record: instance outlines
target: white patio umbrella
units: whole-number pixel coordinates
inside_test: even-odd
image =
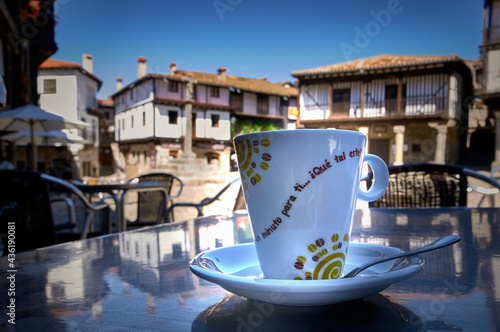
[[[83,138],[77,135],[70,134],[60,131],[51,131],[47,132],[39,131],[33,131],[34,143],[38,145],[42,144],[46,146],[55,146],[63,144],[80,143],[84,142]],[[20,131],[1,136],[0,138],[9,141],[14,142],[18,145],[22,145],[24,144],[31,143],[31,131]]]
[[[34,132],[37,131],[46,131],[45,132],[64,129],[84,129],[87,125],[86,123],[78,121],[71,121],[60,116],[48,112],[33,104],[29,104],[11,110],[5,111],[0,113],[0,130],[9,131],[19,131],[28,130],[30,133],[30,140],[32,152],[32,163],[31,168],[36,170],[35,151],[35,140]]]
[[[32,136],[33,134],[33,143],[37,145],[45,145],[45,163],[47,169],[49,161],[48,154],[48,146],[56,146],[65,145],[73,143],[83,143],[84,139],[77,135],[60,131],[51,131],[47,132],[37,131],[29,132],[31,131],[20,131],[1,136],[0,138],[4,140],[14,142],[18,145],[21,145],[31,143]]]

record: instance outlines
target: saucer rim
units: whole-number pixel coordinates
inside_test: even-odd
[[[193,257],[189,264],[191,271],[200,278],[216,284],[230,292],[252,299],[266,301],[266,292],[278,292],[298,297],[298,300],[291,300],[287,305],[320,305],[331,304],[348,300],[352,300],[373,294],[381,291],[396,283],[410,278],[416,275],[423,269],[424,261],[418,256],[419,261],[401,269],[388,272],[357,276],[353,278],[329,280],[291,280],[271,279],[237,276],[208,269],[195,264],[196,259],[216,250],[229,250],[237,246],[255,246],[254,242],[208,250]],[[375,244],[352,242],[350,245],[375,249],[395,250],[402,252],[399,248]],[[334,299],[325,300],[303,299],[304,297],[317,296],[324,297],[329,294],[333,295],[353,291],[359,295],[344,295],[336,296],[344,300],[338,301]]]

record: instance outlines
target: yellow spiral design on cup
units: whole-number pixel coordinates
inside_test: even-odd
[[[316,267],[313,274],[313,279],[336,279],[340,278],[344,264],[345,260],[345,256],[342,252],[337,252],[323,258]]]

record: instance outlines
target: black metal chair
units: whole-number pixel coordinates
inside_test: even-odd
[[[130,180],[129,183],[152,182],[165,182],[166,184],[163,191],[150,191],[133,193],[138,196],[136,201],[127,201],[126,196],[130,197],[133,190],[128,191],[122,198],[126,205],[137,204],[137,215],[135,220],[127,220],[127,229],[132,228],[151,226],[172,221],[174,216],[170,216],[168,209],[172,204],[172,200],[180,196],[183,188],[183,182],[177,177],[171,174],[165,173],[151,173],[147,174],[144,174]],[[175,195],[171,195],[172,189],[175,187],[179,189]]]
[[[500,183],[492,178],[467,168],[453,165],[424,163],[422,164],[411,164],[396,166],[389,166],[389,184],[386,192],[379,200],[369,203],[370,207],[388,208],[417,207],[438,207],[467,206],[469,193],[475,190],[484,194],[478,188],[470,187],[468,179],[471,177],[483,181],[493,187],[493,193],[497,193],[500,188]],[[365,178],[368,189],[371,184],[371,173]]]
[[[197,217],[201,217],[204,216],[203,208],[215,202],[220,200],[221,197],[234,183],[239,182],[240,178],[236,178],[224,186],[221,190],[211,197],[207,197],[203,199],[198,203],[184,202],[177,202],[172,204],[168,209],[168,215],[173,217],[174,209],[181,207],[193,208],[197,210]],[[241,203],[237,199],[234,207],[240,206]],[[240,190],[241,192],[241,185]]]
[[[0,175],[0,222],[0,235],[3,246],[3,255],[9,253],[9,244],[15,245],[15,252],[31,250],[67,241],[88,238],[92,227],[92,218],[93,212],[107,208],[108,204],[92,204],[85,197],[81,191],[66,181],[42,173],[23,170],[1,170]],[[77,229],[75,217],[70,217],[69,224],[55,226],[52,205],[54,201],[61,201],[60,197],[54,198],[54,192],[70,194],[79,199],[85,208],[85,220],[79,233],[72,232]],[[64,229],[72,229],[71,233],[59,233]],[[70,205],[69,211],[74,211]],[[62,201],[67,202],[64,198]]]

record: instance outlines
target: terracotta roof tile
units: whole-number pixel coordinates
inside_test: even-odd
[[[99,99],[98,99],[98,105],[107,106],[114,106],[114,100],[110,99],[103,100]]]
[[[215,86],[230,87],[246,91],[283,96],[298,96],[298,90],[293,87],[286,87],[276,83],[272,83],[264,79],[257,79],[241,77],[230,75],[226,75],[225,80],[220,80],[218,74],[214,74],[182,70],[176,70],[174,75],[166,74],[151,74],[151,76],[160,77],[164,77],[168,79],[179,80],[183,80],[189,75],[200,84],[212,85]]]
[[[357,71],[361,70],[387,68],[403,67],[408,66],[456,61],[463,60],[457,55],[448,55],[444,56],[430,55],[391,55],[385,54],[372,57],[359,59],[311,69],[293,71],[291,75],[295,77],[319,74],[323,74],[341,72]]]
[[[66,61],[49,58],[40,64],[39,68],[47,69],[52,68],[82,68],[78,63],[74,62]]]
[[[73,62],[49,58],[40,64],[39,69],[44,69],[48,70],[55,69],[76,69],[89,76],[98,82],[99,88],[100,89],[102,82],[99,78],[83,69],[83,67],[79,64],[75,62]]]

